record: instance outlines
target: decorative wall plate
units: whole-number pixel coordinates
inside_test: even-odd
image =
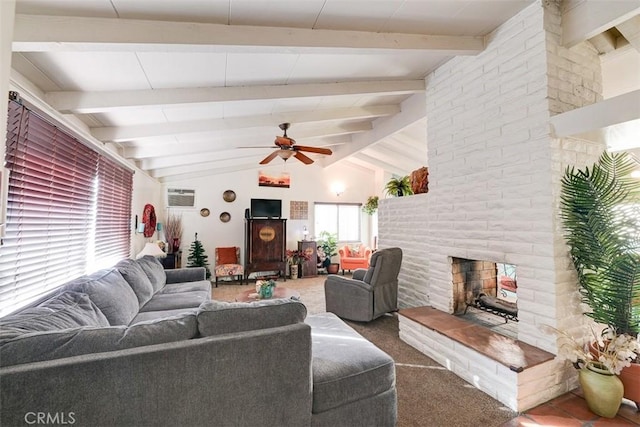
[[[210,214],[210,210],[206,208],[204,208],[200,210],[200,215],[203,217],[208,217]]]
[[[232,190],[227,190],[223,192],[223,199],[227,202],[232,202],[236,199],[236,195],[234,191]]]
[[[225,222],[223,223],[229,222],[230,218],[231,220],[231,215],[227,212],[222,212],[219,217],[220,221]]]

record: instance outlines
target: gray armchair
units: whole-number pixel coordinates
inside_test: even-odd
[[[326,310],[333,313],[342,318],[357,321],[370,321],[388,312],[397,310],[398,276],[402,260],[402,250],[396,247],[382,249],[372,254],[370,261],[370,267],[366,269],[356,269],[351,278],[335,275],[329,275],[325,282],[325,292]]]

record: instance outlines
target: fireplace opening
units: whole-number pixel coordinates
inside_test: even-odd
[[[515,265],[484,260],[474,260],[452,257],[453,296],[453,311],[455,315],[461,316],[472,322],[486,327],[496,332],[513,338],[517,338],[517,278]]]

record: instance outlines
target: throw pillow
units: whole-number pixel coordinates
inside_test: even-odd
[[[143,305],[153,297],[154,290],[153,286],[149,278],[136,260],[126,259],[119,262],[116,266],[116,268],[133,289],[138,299],[140,307]]]
[[[229,264],[237,264],[236,247],[225,247],[223,248],[217,248],[216,252],[217,254],[217,258],[216,265]]]
[[[66,286],[69,290],[86,293],[92,301],[102,312],[112,326],[119,325],[127,325],[138,314],[139,308],[139,304],[138,299],[131,287],[122,276],[118,270],[114,269],[100,270],[88,276],[86,281],[71,284]]]
[[[164,272],[164,268],[160,261],[156,258],[152,256],[145,256],[137,260],[137,261],[142,268],[145,273],[148,277],[153,287],[154,292],[158,291],[164,287],[166,283],[166,273]]]

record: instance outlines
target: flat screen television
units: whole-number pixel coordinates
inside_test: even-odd
[[[250,213],[252,218],[280,218],[282,215],[282,201],[278,199],[251,199]]]

